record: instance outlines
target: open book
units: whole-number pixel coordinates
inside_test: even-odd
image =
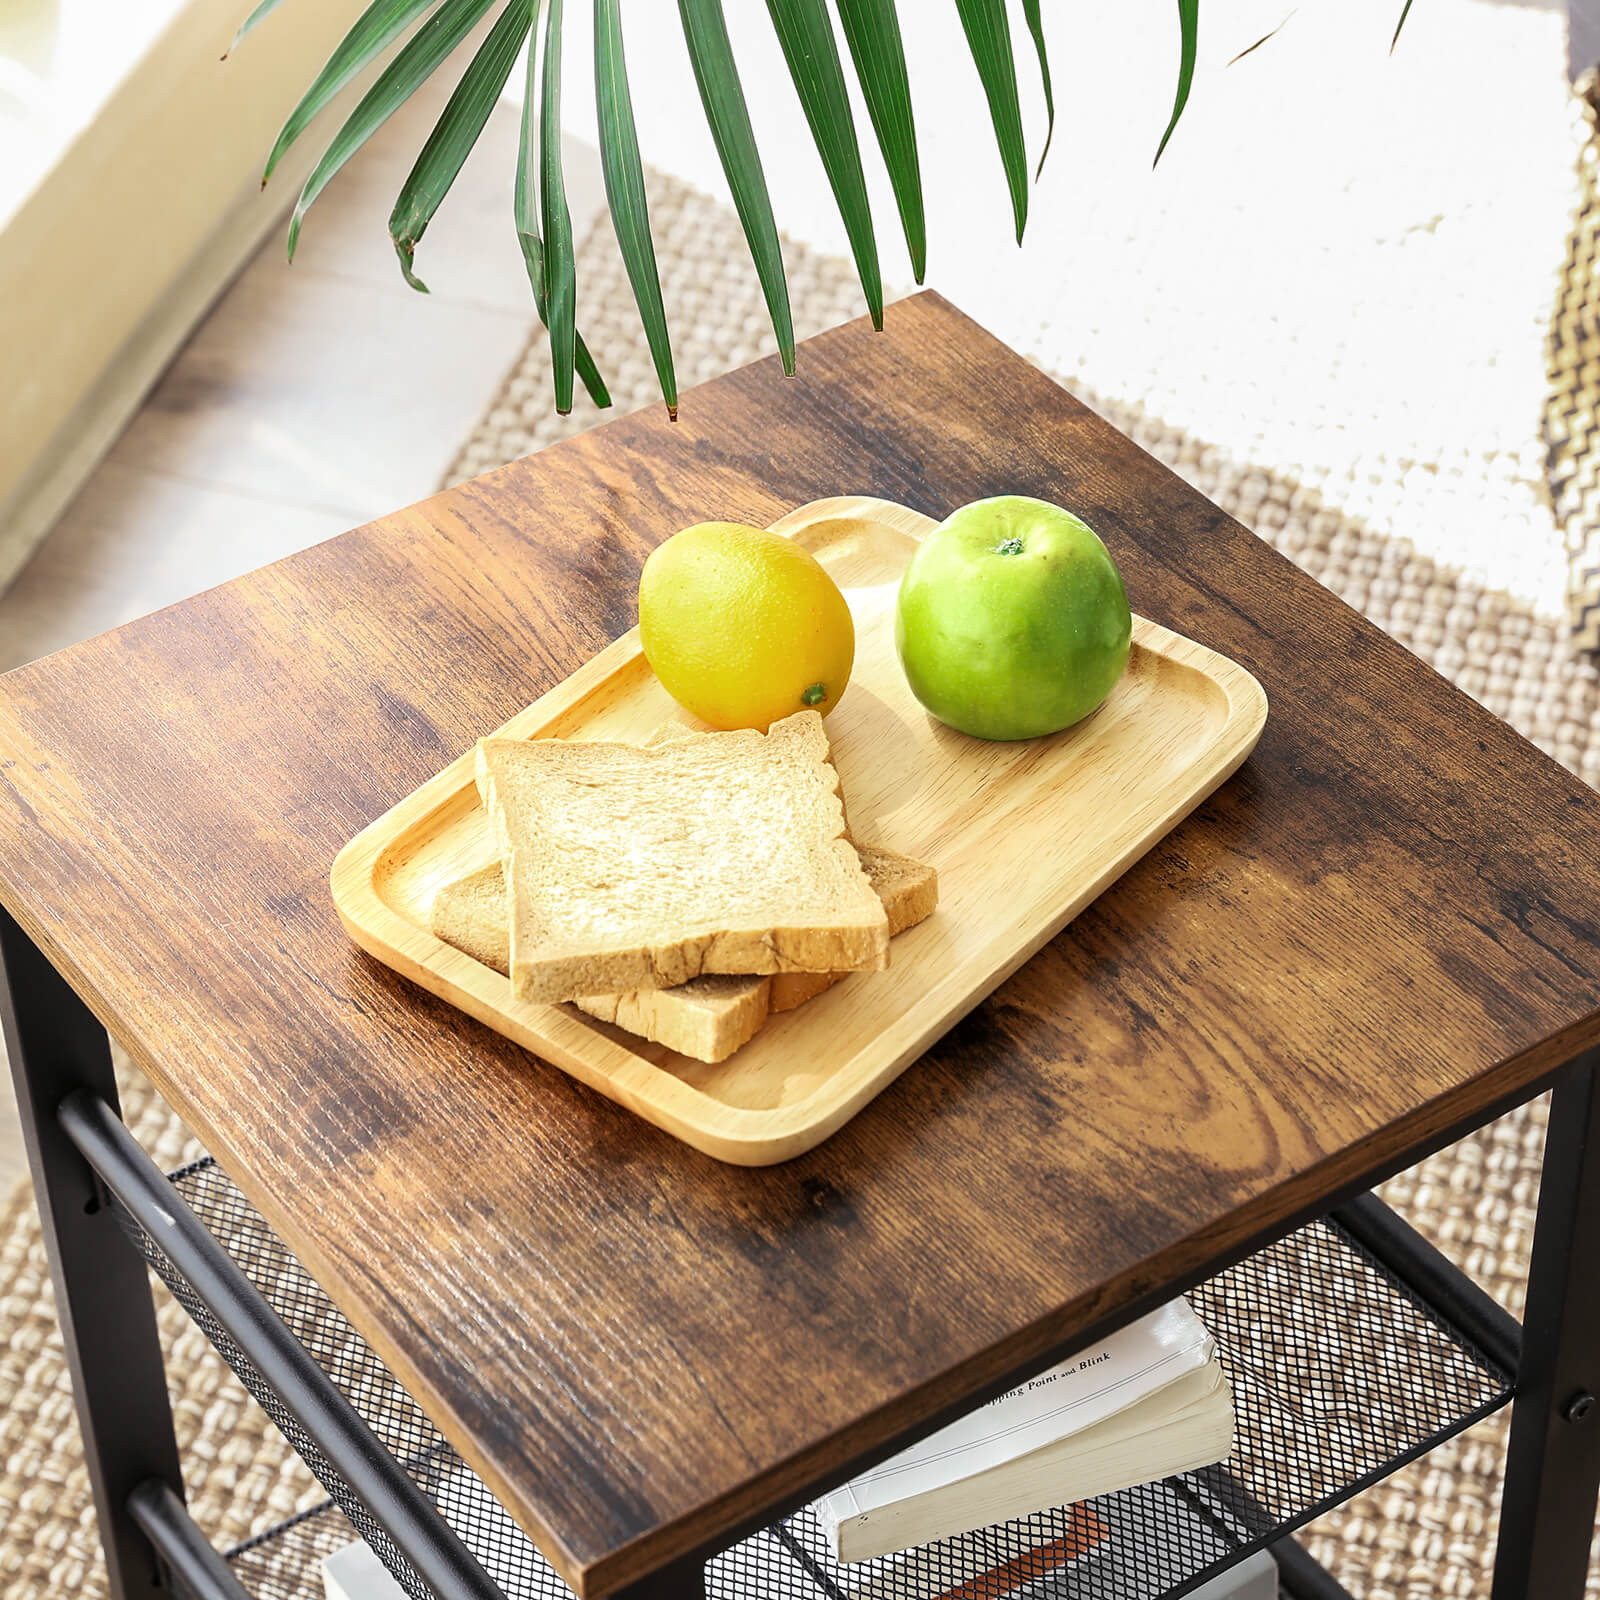
[[[1181,1298],[1147,1316],[1090,1350],[1075,1355],[825,1496],[814,1508],[837,1560],[859,1561],[1218,1462],[1231,1450],[1234,1425],[1232,1397],[1208,1331]]]

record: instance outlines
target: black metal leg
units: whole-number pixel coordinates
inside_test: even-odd
[[[1292,1535],[1272,1542],[1268,1547],[1279,1569],[1280,1592],[1288,1600],[1353,1600],[1347,1590],[1313,1558]]]
[[[254,1376],[245,1383],[273,1393],[318,1447],[326,1462],[381,1526],[427,1588],[439,1600],[504,1600],[503,1594],[422,1491],[378,1439],[347,1398],[304,1348],[127,1130],[114,1108],[88,1089],[71,1093],[58,1107],[57,1124],[124,1209],[143,1228],[245,1357]],[[170,1548],[157,1534],[158,1527],[171,1531],[171,1501],[144,1495],[145,1511],[162,1506],[157,1522],[141,1515],[140,1524],[162,1550]],[[205,1600],[224,1600],[213,1586]],[[191,1540],[189,1529],[180,1529],[183,1541]]]
[[[1493,1600],[1579,1600],[1583,1593],[1600,1483],[1600,1197],[1600,1053],[1590,1053],[1557,1083],[1551,1105],[1502,1505],[1501,1531],[1492,1592]]]
[[[614,1593],[612,1600],[705,1600],[706,1593],[704,1565],[697,1561],[677,1563]]]
[[[250,1600],[249,1593],[234,1575],[224,1558],[213,1548],[190,1517],[181,1500],[167,1484],[151,1478],[135,1489],[128,1501],[129,1512],[162,1559],[181,1591],[199,1600]]]
[[[87,1088],[118,1106],[107,1036],[92,1015],[7,912],[0,910],[0,1013],[52,1276],[99,1525],[109,1571],[111,1600],[171,1600],[155,1552],[127,1509],[134,1489],[153,1480],[181,1494],[181,1475],[146,1266],[103,1200],[92,1172],[57,1123],[56,1109],[70,1091]]]

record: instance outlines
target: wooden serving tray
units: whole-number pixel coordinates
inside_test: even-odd
[[[883,500],[839,497],[803,506],[772,525],[814,553],[847,595],[858,633],[851,686],[827,723],[855,834],[933,863],[940,876],[940,907],[933,917],[893,940],[889,971],[854,975],[797,1009],[771,1018],[753,1039],[720,1064],[697,1062],[564,1007],[515,1001],[508,980],[430,934],[427,909],[437,887],[495,858],[468,752],[364,830],[341,851],[332,870],[333,899],[352,939],[379,960],[691,1145],[727,1162],[759,1166],[784,1161],[824,1141],[1237,769],[1258,739],[1268,710],[1261,686],[1233,661],[1137,616],[1128,671],[1102,708],[1075,728],[1046,740],[992,744],[957,733],[931,719],[911,696],[893,649],[893,612],[899,577],[931,519]],[[635,628],[495,732],[501,737],[607,739],[639,743],[664,722],[694,724],[658,684],[642,655]]]

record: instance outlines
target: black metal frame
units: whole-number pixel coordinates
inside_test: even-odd
[[[167,1573],[189,1593],[205,1600],[252,1600],[248,1592],[194,1522],[179,1496],[165,1483],[151,1479],[138,1486],[127,1499],[127,1511],[151,1545]]]
[[[440,1600],[503,1600],[499,1589],[409,1476],[400,1467],[349,1402],[305,1350],[128,1131],[117,1112],[90,1089],[69,1092],[57,1107],[57,1120],[76,1149],[113,1196],[159,1245],[270,1387],[392,1538],[398,1550]]]
[[[1399,1280],[1443,1314],[1491,1360],[1508,1373],[1517,1374],[1521,1363],[1522,1330],[1517,1320],[1370,1190],[1332,1211],[1329,1219]]]
[[[1492,1600],[1559,1600],[1584,1593],[1600,1478],[1600,1189],[1600,1066],[1592,1055],[1560,1078],[1552,1098],[1523,1329],[1523,1355],[1509,1443]]]
[[[697,1561],[679,1563],[659,1571],[648,1578],[616,1592],[615,1600],[705,1600],[705,1566]]]
[[[170,1592],[155,1552],[129,1510],[129,1496],[152,1480],[182,1496],[181,1473],[147,1273],[93,1176],[55,1120],[55,1108],[73,1090],[94,1093],[115,1114],[118,1102],[107,1034],[77,995],[6,911],[0,910],[0,1014],[73,1386],[88,1472],[109,1571],[112,1600],[156,1600]]]
[[[183,1509],[180,1473],[144,1262],[111,1213],[112,1195],[154,1239],[392,1537],[396,1547],[442,1600],[502,1600],[499,1589],[129,1134],[120,1118],[105,1035],[88,1009],[10,916],[0,909],[0,1011],[46,1238],[110,1574],[112,1600],[157,1600],[172,1593],[174,1578],[200,1600],[239,1600],[244,1591]],[[1591,1133],[1600,1152],[1600,1050],[1561,1071],[1546,1158],[1530,1285],[1528,1333],[1375,1197],[1353,1194],[1330,1218],[1400,1280],[1446,1312],[1487,1356],[1519,1372],[1494,1600],[1575,1600],[1581,1596],[1600,1474],[1600,1342],[1584,1337],[1600,1316],[1600,1279],[1581,1271],[1600,1246],[1600,1162],[1587,1163]],[[618,1600],[703,1600],[707,1547],[618,1592]],[[1342,1588],[1290,1539],[1274,1545],[1288,1592],[1305,1600],[1346,1600]],[[1408,1163],[1470,1130],[1465,1126],[1408,1155]],[[1299,1225],[1296,1219],[1239,1252],[1239,1258]],[[1107,1332],[1146,1309],[1141,1302],[1097,1332]],[[1496,1114],[1539,1091],[1539,1083],[1492,1110]],[[717,1541],[718,1551],[743,1537],[743,1528]]]
[[[1292,1600],[1353,1600],[1347,1590],[1312,1557],[1295,1538],[1289,1537],[1274,1542],[1268,1547],[1279,1570],[1280,1593]]]

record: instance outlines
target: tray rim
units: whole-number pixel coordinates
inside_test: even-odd
[[[1224,696],[1226,711],[1205,758],[1194,766],[1196,781],[1177,808],[1166,810],[1111,862],[1082,897],[1047,922],[993,973],[986,973],[972,1004],[942,1017],[935,1033],[891,1051],[886,1061],[845,1094],[834,1092],[821,1114],[807,1112],[831,1087],[825,1079],[801,1102],[761,1110],[714,1101],[719,1127],[707,1130],[690,1112],[711,1097],[603,1033],[597,1025],[561,1006],[515,1002],[508,1012],[479,996],[467,979],[486,968],[390,907],[378,888],[386,853],[399,839],[474,783],[474,745],[355,834],[336,855],[329,874],[332,899],[347,934],[367,954],[520,1046],[702,1152],[734,1165],[776,1165],[820,1144],[881,1092],[937,1038],[1009,976],[1235,772],[1255,747],[1267,717],[1267,696],[1258,681],[1233,659],[1135,614],[1134,642],[1205,677]],[[635,626],[485,737],[527,738],[556,720],[642,654]],[[787,535],[833,520],[870,518],[920,540],[936,523],[912,509],[875,496],[827,496],[794,508],[769,526]]]

